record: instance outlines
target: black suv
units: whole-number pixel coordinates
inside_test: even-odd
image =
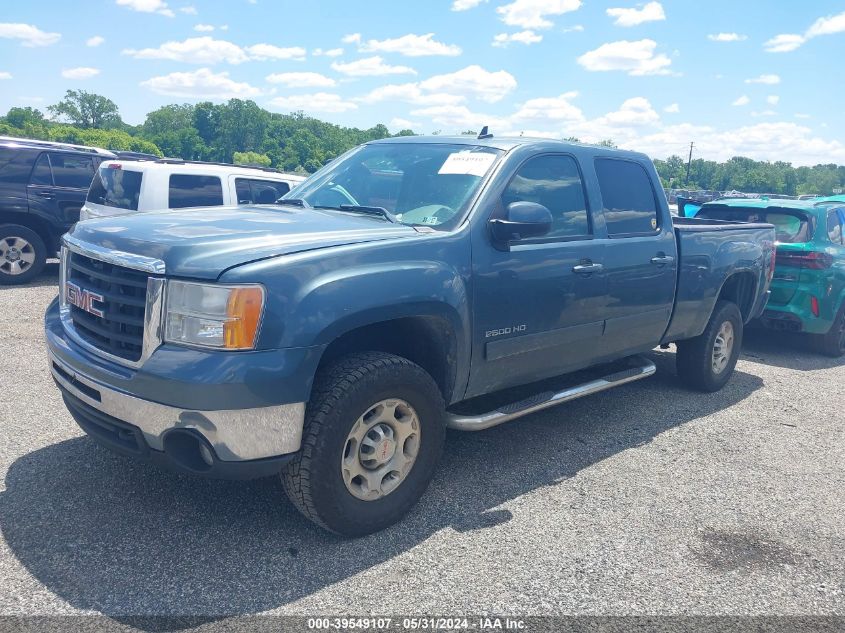
[[[91,181],[102,160],[116,158],[115,154],[103,149],[0,136],[0,285],[27,283],[41,272],[47,258],[55,256],[59,248],[59,239],[77,221]]]

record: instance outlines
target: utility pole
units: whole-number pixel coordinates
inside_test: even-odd
[[[694,141],[690,143],[690,148],[688,162],[686,171],[686,175],[685,184],[688,185],[689,181],[691,162],[693,149],[694,145]]]

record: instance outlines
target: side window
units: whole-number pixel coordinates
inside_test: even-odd
[[[82,189],[88,189],[94,176],[94,164],[92,158],[85,156],[77,156],[69,154],[50,153],[50,162],[52,169],[55,186]]]
[[[180,208],[206,206],[223,206],[223,191],[220,177],[182,174],[172,174],[169,180],[169,198],[168,207],[173,208]]]
[[[588,237],[591,233],[583,186],[577,164],[572,157],[560,155],[546,155],[533,158],[522,165],[511,180],[502,197],[504,207],[514,202],[521,201],[535,202],[544,206],[552,213],[553,224],[547,238],[565,238]]]
[[[609,236],[622,236],[632,234],[652,234],[658,229],[659,221],[655,197],[650,178],[642,166],[634,162],[624,160],[599,158],[594,161],[603,203],[603,211]]]
[[[51,186],[54,184],[47,153],[42,153],[37,160],[30,177],[30,184]]]
[[[251,191],[248,180],[240,178],[236,178],[235,181],[237,204],[249,204],[253,202]]]
[[[842,210],[829,211],[828,215],[827,228],[830,241],[835,244],[843,244],[843,232],[842,215],[845,215]]]

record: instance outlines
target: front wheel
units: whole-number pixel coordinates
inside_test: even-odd
[[[733,302],[719,301],[716,305],[707,326],[702,334],[695,338],[677,342],[676,364],[679,378],[690,388],[706,392],[714,392],[720,390],[729,380],[733,372],[740,353],[743,335],[743,318],[738,308]]]
[[[33,230],[21,225],[11,224],[2,224],[0,228],[0,285],[15,285],[27,283],[40,274],[44,267],[46,260],[46,245],[39,235]]]
[[[845,353],[845,303],[843,303],[828,333],[820,335],[810,335],[810,342],[813,349],[819,353],[834,358],[842,357]]]
[[[368,352],[345,357],[319,372],[307,410],[301,452],[282,474],[284,487],[292,502],[305,516],[326,529],[345,536],[360,536],[380,530],[398,521],[421,497],[432,478],[445,438],[444,402],[439,389],[429,374],[409,360],[388,353]]]

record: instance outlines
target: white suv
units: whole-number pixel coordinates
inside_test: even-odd
[[[223,164],[162,159],[153,161],[113,160],[103,161],[94,177],[80,215],[80,220],[138,212],[192,207],[231,206],[242,204],[271,204],[304,180],[303,176],[282,173],[272,169],[254,168]]]

